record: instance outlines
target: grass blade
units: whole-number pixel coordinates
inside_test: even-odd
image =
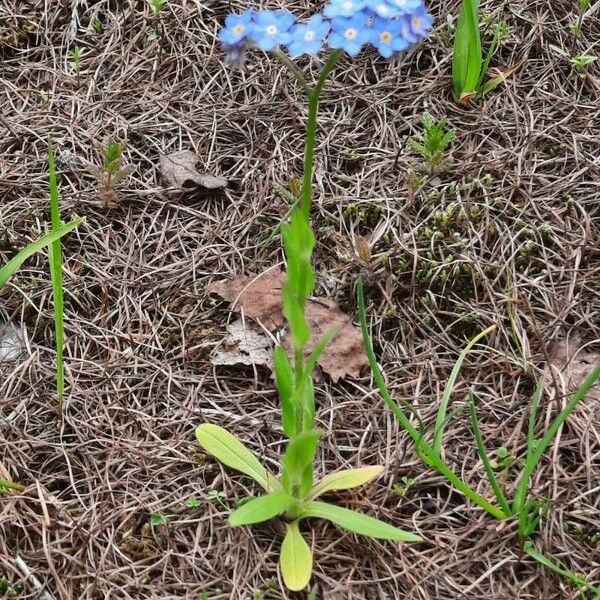
[[[490,503],[478,494],[467,485],[450,469],[424,440],[421,433],[414,428],[400,407],[390,395],[381,372],[377,363],[369,333],[367,323],[362,280],[357,281],[357,295],[359,316],[364,346],[374,379],[387,406],[410,436],[415,444],[415,448],[421,459],[428,465],[434,468],[439,472],[458,490],[474,503],[499,520],[509,517],[510,513],[506,514],[500,509]]]
[[[468,407],[471,419],[472,427],[477,447],[478,453],[483,464],[489,482],[493,490],[499,505],[506,514],[510,514],[511,510],[504,494],[501,489],[491,465],[485,447],[479,426],[475,405],[474,396],[472,392],[469,395]]]
[[[474,93],[480,76],[482,65],[482,54],[478,20],[479,0],[464,0],[458,19],[455,35],[452,66],[454,95],[457,100]]]
[[[54,241],[59,239],[76,228],[83,220],[82,218],[76,218],[54,231],[48,232],[22,250],[0,269],[0,289],[4,286],[27,259],[45,248]]]
[[[526,554],[547,568],[569,580],[578,587],[580,592],[591,591],[596,598],[600,598],[600,587],[593,586],[580,576],[571,570],[564,567],[537,550],[531,541],[527,541],[524,548]]]
[[[59,401],[61,405],[64,393],[64,359],[63,355],[64,347],[64,297],[62,267],[62,255],[61,242],[59,238],[51,243],[49,253],[53,295],[55,330],[55,337],[57,361],[56,366],[57,390]],[[56,231],[61,227],[59,203],[59,196],[54,153],[51,141],[48,139],[48,152],[51,222],[51,230]]]
[[[600,363],[590,374],[575,393],[573,397],[555,418],[542,439],[535,443],[533,429],[535,425],[535,415],[542,391],[541,383],[537,387],[532,406],[532,411],[530,415],[528,435],[528,449],[525,467],[518,485],[517,492],[513,506],[513,513],[522,510],[524,506],[530,479],[546,449],[552,441],[560,428],[593,386],[600,376]]]
[[[462,365],[464,361],[475,344],[481,339],[497,327],[492,325],[480,333],[468,343],[461,353],[451,372],[443,392],[441,401],[436,418],[434,437],[432,447],[434,452],[438,457],[441,453],[441,447],[443,434],[446,422],[446,416],[448,404]]]

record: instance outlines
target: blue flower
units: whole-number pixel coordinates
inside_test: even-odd
[[[360,12],[350,18],[346,18],[340,17],[332,19],[332,32],[329,37],[328,43],[331,48],[343,48],[350,56],[356,56],[360,52],[363,45],[369,41],[370,35],[368,24],[370,17],[366,13]]]
[[[414,11],[410,17],[410,26],[413,34],[419,38],[425,37],[433,22],[433,18],[422,5]]]
[[[256,14],[250,37],[259,48],[265,51],[269,51],[274,49],[281,45],[288,45],[291,41],[290,28],[293,24],[295,20],[294,16],[286,10],[279,10],[277,11],[260,11]]]
[[[395,9],[399,11],[398,14],[408,15],[412,14],[416,10],[423,7],[423,0],[385,0],[385,3],[389,5]]]
[[[400,20],[393,20],[380,18],[376,18],[373,23],[370,33],[370,40],[373,46],[375,46],[383,57],[388,58],[404,50],[408,47],[409,43],[405,38],[402,33],[404,23]]]
[[[324,8],[324,15],[330,18],[341,17],[352,17],[364,9],[368,5],[368,0],[333,0]]]
[[[252,20],[255,12],[248,10],[240,15],[234,14],[229,15],[226,19],[224,28],[219,32],[218,39],[228,46],[239,46],[244,44],[250,34],[252,27]]]
[[[316,14],[311,17],[307,23],[298,24],[293,27],[291,31],[291,41],[288,46],[288,52],[292,58],[305,54],[317,54],[322,48],[323,42],[330,30],[330,25],[328,21],[324,20],[322,15]]]
[[[367,5],[370,10],[374,12],[377,16],[388,19],[397,17],[403,14],[400,9],[394,6],[387,0],[369,0]]]

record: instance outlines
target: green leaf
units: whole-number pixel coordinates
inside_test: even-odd
[[[284,582],[287,588],[292,591],[300,591],[308,585],[312,574],[312,564],[313,562],[311,550],[299,531],[298,521],[287,524],[287,532],[281,548],[280,559],[280,567]]]
[[[583,592],[588,590],[592,592],[596,598],[600,598],[600,587],[597,587],[587,582],[583,577],[569,569],[563,567],[560,563],[556,562],[537,550],[532,542],[528,540],[525,544],[524,549],[526,554],[527,554],[541,564],[546,567],[569,580],[578,587],[580,592]]]
[[[442,394],[442,398],[437,412],[434,437],[432,445],[433,450],[436,455],[440,457],[444,426],[446,422],[446,417],[447,409],[450,398],[461,368],[464,361],[475,344],[482,338],[494,330],[497,326],[493,325],[481,332],[470,341],[461,353],[453,368]]]
[[[306,502],[300,518],[306,518],[311,517],[318,518],[322,518],[330,521],[342,528],[357,534],[364,535],[371,538],[409,542],[418,542],[423,539],[419,536],[410,532],[406,532],[372,517],[344,508],[330,504],[318,501]]]
[[[314,370],[319,359],[332,340],[339,331],[339,327],[332,327],[321,337],[307,361],[305,367],[305,372],[310,376]]]
[[[275,492],[264,496],[253,499],[245,503],[230,515],[228,523],[232,526],[240,526],[263,522],[273,518],[288,510],[297,503],[297,500],[283,492]]]
[[[196,430],[196,438],[205,451],[227,466],[245,474],[252,478],[268,492],[275,491],[281,491],[281,484],[259,462],[256,458],[237,438],[224,429],[214,424],[202,424]]]
[[[38,252],[44,249],[53,242],[59,239],[77,227],[82,222],[82,218],[76,218],[66,224],[62,225],[56,229],[50,232],[45,234],[22,250],[0,269],[0,289],[6,284],[12,276],[22,265],[26,260]]]
[[[312,464],[321,432],[317,430],[310,430],[300,434],[291,440],[285,453],[282,459],[282,481],[283,487],[288,493],[297,498],[301,498],[305,496],[312,486],[313,478],[313,471]]]
[[[342,490],[355,488],[365,484],[379,476],[384,470],[383,465],[346,470],[330,474],[325,477],[310,489],[307,500],[312,500],[325,493],[332,491]]]
[[[274,361],[275,377],[280,399],[282,411],[282,423],[284,431],[289,438],[295,437],[297,430],[297,422],[296,405],[294,401],[294,374],[287,355],[283,347],[277,346],[274,353]]]
[[[513,512],[519,512],[524,504],[530,480],[541,458],[561,427],[594,385],[600,377],[600,364],[598,364],[575,393],[572,398],[551,423],[546,433],[539,442],[533,443],[533,420],[530,420],[528,435],[528,448],[525,466],[517,487],[517,491],[513,506]],[[541,382],[535,394],[532,411],[537,412],[537,407],[541,394]]]
[[[454,44],[452,69],[454,96],[458,100],[462,97],[475,92],[482,68],[482,52],[478,21],[479,0],[464,0],[457,22]]]

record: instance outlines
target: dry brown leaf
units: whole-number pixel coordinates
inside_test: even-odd
[[[178,189],[189,192],[199,192],[204,193],[221,189],[227,186],[227,180],[221,177],[217,177],[209,174],[202,174],[195,168],[198,162],[198,158],[196,154],[188,150],[184,150],[166,155],[160,156],[160,169],[163,182],[166,187]]]
[[[307,349],[308,354],[312,351],[320,339],[333,328],[337,329],[337,333],[327,349],[322,355],[318,363],[322,370],[330,376],[334,382],[346,376],[359,377],[361,369],[368,363],[363,346],[362,336],[359,329],[353,325],[350,317],[341,311],[332,299],[312,298],[307,305],[307,320],[312,332],[312,337]],[[282,286],[286,274],[278,270],[273,269],[258,276],[240,276],[233,279],[219,282],[207,287],[207,291],[217,294],[230,303],[233,311],[243,312],[245,316],[254,318],[272,332],[281,329],[286,323],[283,315]]]
[[[272,362],[272,344],[270,339],[265,335],[253,330],[248,323],[244,323],[243,319],[239,319],[227,325],[228,334],[224,339],[222,345],[217,350],[212,360],[213,365],[234,365],[238,364],[253,365],[266,365],[270,366]]]

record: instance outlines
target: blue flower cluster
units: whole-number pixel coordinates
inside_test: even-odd
[[[305,54],[315,55],[325,47],[340,48],[352,56],[356,56],[367,44],[371,44],[386,58],[391,58],[426,36],[433,20],[421,0],[330,0],[323,12],[313,16],[306,22],[298,23],[292,14],[285,10],[269,11],[246,11],[240,15],[234,14],[227,17],[224,28],[219,32],[219,38],[232,54],[240,55],[246,46],[251,44],[267,52],[284,47],[292,58]]]

